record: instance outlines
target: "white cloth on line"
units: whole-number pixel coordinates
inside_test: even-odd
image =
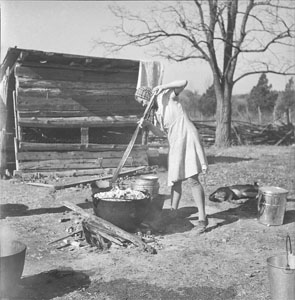
[[[163,76],[164,72],[164,68],[162,63],[157,61],[140,61],[139,71],[137,85],[137,90],[139,87],[146,86],[152,88],[158,85],[162,84]]]

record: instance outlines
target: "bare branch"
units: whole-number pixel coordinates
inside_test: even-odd
[[[291,5],[293,1],[289,1],[289,5],[287,6],[282,5],[278,4],[273,4],[272,5],[271,0],[269,0],[267,1],[255,2],[255,6],[265,6],[277,9],[280,9],[295,10],[295,7],[292,7]],[[278,3],[280,2],[279,0]]]
[[[219,7],[217,17],[217,22],[218,22],[222,37],[224,38],[222,39],[226,39],[225,22],[222,14],[225,8],[225,6],[221,7]]]
[[[174,5],[163,2],[163,6],[152,8],[152,13],[142,15],[134,11],[128,11],[118,5],[112,7],[112,12],[120,21],[118,25],[110,30],[122,39],[114,39],[107,42],[103,41],[96,41],[97,45],[102,45],[111,52],[117,52],[127,47],[132,46],[142,47],[151,46],[155,49],[153,55],[176,61],[183,61],[193,59],[203,59],[209,63],[215,77],[220,83],[224,80],[232,80],[240,53],[249,54],[269,53],[276,54],[273,46],[280,45],[286,47],[292,45],[291,43],[294,38],[294,24],[287,24],[291,21],[279,15],[275,8],[287,8],[276,5],[270,0],[261,1],[249,0],[242,4],[239,12],[235,6],[237,1],[195,0],[191,2],[180,2]],[[195,10],[189,4],[194,3]],[[218,68],[223,62],[223,69]]]
[[[257,74],[270,73],[280,75],[295,75],[295,71],[293,72],[289,72],[289,70],[295,67],[295,65],[293,65],[289,67],[284,71],[279,71],[267,69],[268,70],[258,71],[260,70],[255,71],[247,72],[243,74],[234,80],[234,84],[243,78],[252,75]]]

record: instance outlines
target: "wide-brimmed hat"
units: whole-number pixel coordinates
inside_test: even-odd
[[[150,101],[152,94],[152,88],[148,87],[140,87],[136,90],[135,97],[137,97],[143,99],[147,101]]]

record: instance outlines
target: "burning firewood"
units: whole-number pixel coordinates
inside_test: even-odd
[[[153,254],[157,253],[155,249],[149,245],[146,244],[143,240],[136,236],[127,232],[111,223],[97,216],[88,213],[76,205],[66,201],[64,205],[77,213],[81,214],[85,218],[84,223],[84,228],[86,228],[86,232],[92,234],[92,238],[96,236],[99,240],[101,237],[109,241],[114,243],[119,244],[123,242],[130,242],[141,249],[141,250],[146,251]],[[105,241],[101,239],[103,247]]]
[[[113,233],[111,231],[107,230],[92,220],[88,218],[82,221],[82,225],[85,236],[86,241],[90,244],[94,246],[98,246],[99,248],[106,249],[110,247],[112,242],[120,246],[124,246],[120,239],[111,234]]]
[[[101,236],[104,235],[100,232],[96,232],[86,223],[88,222],[82,221],[83,230],[87,243],[91,245],[91,246],[95,246],[100,249],[105,250],[111,247],[111,242],[109,236],[105,237]]]

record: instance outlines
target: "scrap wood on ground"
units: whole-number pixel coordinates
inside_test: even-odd
[[[83,179],[73,180],[66,183],[60,184],[49,184],[37,182],[27,182],[26,184],[34,186],[43,187],[49,188],[53,190],[59,190],[83,184],[91,183],[97,181],[110,179],[114,176],[111,174],[109,175],[93,177],[87,179]],[[128,170],[127,170],[120,172],[119,176],[130,175],[130,174],[139,172],[149,168],[145,166],[141,166],[136,168],[135,168]]]

